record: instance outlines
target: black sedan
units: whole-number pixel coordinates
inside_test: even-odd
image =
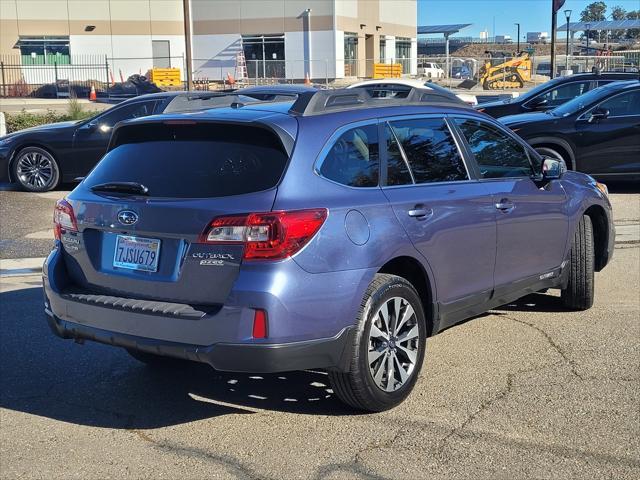
[[[113,127],[118,122],[129,119],[162,113],[199,110],[219,106],[227,106],[234,101],[250,102],[258,99],[240,97],[237,93],[199,92],[165,92],[140,96],[125,101],[87,120],[57,123],[30,128],[13,133],[0,138],[0,182],[7,181],[18,184],[25,190],[39,192],[51,190],[62,182],[72,182],[76,179],[85,175],[100,159],[106,151]]]
[[[523,138],[541,154],[564,160],[569,168],[583,172],[599,178],[614,180],[640,179],[640,80],[611,83],[591,91],[553,110],[542,113],[530,113],[503,117],[499,120]]]
[[[538,86],[518,97],[484,103],[477,106],[477,109],[495,118],[523,113],[551,110],[591,90],[615,81],[632,80],[639,78],[637,74],[627,73],[616,73],[605,72],[599,73],[578,74],[556,78]]]

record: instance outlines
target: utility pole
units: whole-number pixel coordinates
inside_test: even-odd
[[[185,54],[186,58],[185,73],[187,81],[187,90],[189,91],[193,90],[192,65],[192,45],[191,23],[190,4],[190,0],[183,0],[184,31],[185,39]]]
[[[515,24],[517,27],[517,46],[516,55],[519,55],[520,51],[520,23],[515,23]]]
[[[556,64],[556,57],[555,59],[556,51],[556,41],[557,19],[555,4],[555,0],[551,2],[552,10],[552,17],[551,40],[551,49],[550,72],[550,77],[551,79],[555,78]]]

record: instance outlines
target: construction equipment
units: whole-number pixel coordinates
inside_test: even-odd
[[[532,60],[527,52],[522,52],[514,57],[505,52],[487,51],[484,53],[489,57],[480,69],[478,79],[485,90],[490,90],[510,88],[522,88],[526,82],[531,80],[532,68]]]

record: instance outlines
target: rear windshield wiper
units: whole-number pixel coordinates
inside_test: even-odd
[[[93,191],[111,192],[131,194],[148,195],[149,190],[146,186],[140,183],[136,182],[107,182],[105,183],[97,184],[89,188]]]

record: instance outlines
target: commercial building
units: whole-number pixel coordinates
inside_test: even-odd
[[[194,76],[219,78],[227,73],[238,75],[238,56],[243,55],[249,77],[300,79],[308,75],[315,79],[371,76],[374,63],[403,63],[403,73],[415,74],[417,69],[417,43],[416,38],[417,0],[230,0],[202,1],[194,0],[192,5]]]
[[[307,75],[315,79],[371,76],[374,63],[402,63],[404,73],[416,74],[417,45],[416,40],[417,0],[190,0],[194,79],[221,80],[228,76],[287,79],[303,79]],[[144,73],[152,67],[177,67],[185,70],[184,0],[0,0],[0,57],[16,59],[24,66],[62,67],[55,75],[97,77],[97,73],[70,67],[76,64],[108,62],[107,73],[101,72],[100,81],[107,75],[117,79],[136,73]]]

